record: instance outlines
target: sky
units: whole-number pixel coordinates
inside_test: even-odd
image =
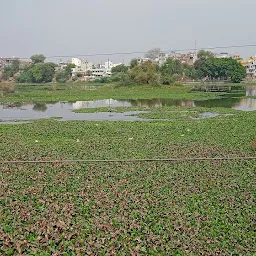
[[[0,11],[1,20],[0,57],[29,57],[34,54],[41,53],[47,56],[71,56],[87,54],[103,53],[145,51],[157,47],[164,51],[168,51],[180,49],[194,48],[196,40],[198,48],[235,45],[256,44],[255,19],[256,0],[250,0],[128,0],[1,0]],[[217,52],[223,51],[233,53],[238,52],[245,58],[256,55],[256,46],[240,49],[217,50]],[[119,55],[121,56],[101,56],[86,58],[90,60],[104,61],[109,58],[120,62],[134,56]]]

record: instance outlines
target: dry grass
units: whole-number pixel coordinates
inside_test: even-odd
[[[15,87],[14,83],[2,82],[0,84],[0,93],[2,92],[7,93],[11,93],[15,92]]]

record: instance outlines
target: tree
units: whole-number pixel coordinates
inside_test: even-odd
[[[246,76],[246,68],[240,63],[235,60],[234,59],[233,66],[233,67],[231,71],[230,78],[231,76],[231,81],[235,83],[240,83]]]
[[[44,64],[39,64],[37,65],[32,67],[32,68],[28,71],[32,73],[31,74],[32,76],[31,75],[32,80],[31,82],[39,83],[43,82],[43,74],[42,65]]]
[[[212,52],[203,50],[200,50],[197,56],[199,58],[195,61],[194,66],[197,71],[197,73],[200,79],[201,78],[211,75],[210,72],[210,63],[213,58],[214,60],[214,56]]]
[[[68,66],[65,67],[65,70],[69,76],[71,75],[72,71],[72,69],[76,67],[75,64],[70,63],[66,65]]]
[[[199,78],[198,77],[198,73],[196,69],[195,70],[194,66],[188,65],[183,65],[184,68],[183,73],[186,78],[195,79]]]
[[[159,86],[163,84],[161,73],[157,72],[156,74],[155,72],[149,81],[149,85],[150,84],[154,86]]]
[[[160,67],[160,71],[162,76],[163,84],[167,84],[168,85],[180,79],[183,75],[185,68],[189,69],[188,68],[188,65],[185,65],[181,63],[181,61],[172,58],[168,58],[166,62]]]
[[[246,72],[245,72],[241,69],[237,69],[233,71],[231,75],[231,81],[234,83],[240,83],[246,76]]]
[[[56,64],[50,62],[48,63],[38,63],[37,65],[33,65],[27,68],[17,79],[17,81],[22,83],[26,82],[43,83],[51,82],[53,78],[54,77]]]
[[[7,66],[5,66],[3,72],[2,77],[3,75],[3,80],[7,80],[14,77],[16,73],[17,74],[19,72],[20,64],[19,60],[14,60],[11,65]]]
[[[246,75],[246,71],[242,64],[231,58],[215,58],[210,56],[204,55],[202,55],[200,59],[195,63],[195,67],[202,78],[203,77],[208,77],[211,79],[225,80],[229,80],[229,79],[233,82],[239,83],[240,82],[244,79]]]
[[[112,68],[111,72],[114,73],[118,73],[123,72],[123,73],[127,71],[128,71],[128,67],[123,64],[121,64],[117,66]]]
[[[180,74],[180,76],[183,72],[183,68],[182,63],[178,60],[172,58],[168,58],[166,62],[160,67],[160,70],[163,75],[167,75]]]
[[[41,64],[41,67],[43,79],[42,83],[43,82],[47,83],[48,82],[52,82],[55,72],[55,70],[56,64],[51,62],[43,64]]]
[[[214,58],[214,54],[212,52],[203,50],[200,50],[197,55],[198,59],[205,59]]]
[[[35,54],[37,55],[33,55],[29,58],[31,58],[33,64],[35,64],[44,63],[44,62],[46,58],[43,54]]]
[[[57,72],[56,75],[56,81],[61,83],[65,83],[69,78],[69,74],[64,70]]]
[[[31,72],[27,70],[27,71],[22,72],[17,78],[16,81],[19,83],[27,83],[32,82],[32,74]]]
[[[129,72],[127,73],[121,73],[120,84],[124,86],[129,86],[133,84],[133,81]]]
[[[11,76],[12,78],[13,73],[12,75],[12,71],[10,67],[4,67],[3,74],[2,73],[3,80],[9,80],[10,78]]]
[[[148,61],[141,64],[137,65],[129,71],[129,73],[131,77],[132,80],[138,84],[150,84],[150,81],[152,81],[153,77],[159,70],[159,66],[149,61]]]
[[[130,68],[133,68],[138,65],[138,60],[136,59],[132,59],[130,63]]]
[[[153,60],[157,58],[157,56],[158,58],[161,52],[161,49],[159,48],[152,48],[154,49],[150,49],[145,55],[145,57],[150,59]]]
[[[12,63],[11,68],[14,74],[18,72],[19,72],[20,68],[20,62],[17,58],[17,60],[14,60]]]

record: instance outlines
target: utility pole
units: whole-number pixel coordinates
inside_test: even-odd
[[[197,56],[197,40],[195,40],[195,53]]]
[[[197,40],[195,40],[195,56],[193,62],[194,64],[197,59]]]

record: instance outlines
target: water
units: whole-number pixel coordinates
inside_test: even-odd
[[[91,108],[93,106],[92,102],[85,102],[70,102],[44,103],[37,103],[33,104],[29,103],[25,104],[0,104],[0,120],[4,121],[17,120],[31,120],[35,119],[60,118],[63,120],[107,120],[120,121],[118,120],[130,121],[141,120],[141,118],[131,115],[138,114],[144,111],[132,111],[121,113],[110,112],[88,113],[75,113],[71,111],[81,108],[90,104]],[[94,105],[101,106],[105,106],[104,104],[105,100],[101,101],[96,101]]]
[[[135,114],[141,113],[141,111],[132,111],[121,113],[110,112],[88,113],[74,113],[73,110],[84,108],[92,108],[107,107],[111,108],[120,107],[151,107],[174,106],[199,107],[222,107],[245,111],[256,111],[256,99],[249,97],[252,96],[256,96],[256,87],[248,86],[243,92],[232,91],[226,98],[202,101],[181,100],[165,99],[153,99],[123,100],[115,100],[111,99],[92,101],[63,102],[51,103],[30,103],[10,104],[4,103],[0,104],[0,120],[5,121],[10,121],[19,120],[24,121],[28,120],[48,118],[60,118],[64,120],[111,120],[116,121],[121,120],[128,121],[145,120],[135,116],[131,116]]]

